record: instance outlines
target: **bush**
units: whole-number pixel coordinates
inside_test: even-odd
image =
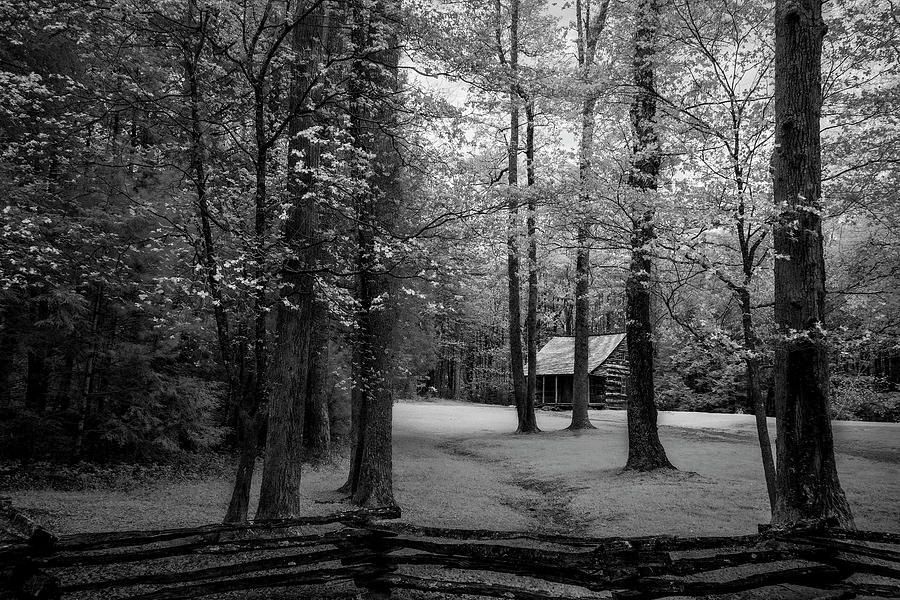
[[[191,455],[183,454],[167,464],[140,464],[120,463],[105,465],[89,462],[66,464],[45,461],[30,463],[26,470],[13,462],[0,462],[0,489],[8,490],[29,489],[52,489],[61,491],[80,490],[117,490],[126,491],[155,484],[161,481],[172,482],[190,481],[210,477],[230,477],[234,474],[230,456],[219,454],[201,454]]]
[[[111,403],[110,410],[100,414],[90,422],[85,441],[86,457],[105,462],[114,462],[122,459],[135,462],[167,462],[183,452],[193,453],[217,448],[224,439],[225,428],[215,421],[223,396],[222,384],[185,376],[157,376],[145,394],[122,396]]]
[[[831,400],[832,418],[840,420],[856,420],[880,422],[900,422],[900,393],[880,391],[887,388],[886,382],[876,377],[865,375],[839,375],[832,378],[832,387]]]
[[[17,460],[69,462],[80,459],[104,463],[127,462],[157,463],[173,461],[183,454],[215,450],[222,445],[226,429],[220,421],[223,396],[222,384],[184,375],[138,374],[132,391],[109,395],[92,407],[85,417],[81,453],[75,457],[79,424],[79,412],[74,409],[63,409],[38,413],[20,405],[0,410],[0,457]]]
[[[659,380],[656,392],[656,401],[658,410],[683,410],[690,402],[695,393],[685,385],[683,379],[676,374],[666,373]]]
[[[736,406],[743,407],[746,403],[744,363],[729,356],[712,353],[708,350],[691,344],[686,344],[662,360],[657,375],[657,407],[662,410],[674,410],[708,412],[732,412]]]
[[[29,461],[41,458],[62,458],[70,447],[68,433],[71,423],[71,416],[65,412],[55,412],[42,415],[24,408],[5,408],[0,413],[0,456],[9,459]]]

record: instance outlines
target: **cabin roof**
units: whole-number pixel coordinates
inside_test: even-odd
[[[542,349],[537,353],[536,370],[537,375],[572,375],[574,371],[574,337],[552,337]],[[588,373],[592,372],[603,364],[622,342],[625,338],[625,333],[614,333],[616,334],[595,335],[589,336],[589,348]]]

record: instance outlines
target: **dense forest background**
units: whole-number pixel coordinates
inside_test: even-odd
[[[165,462],[189,453],[235,449],[243,435],[266,440],[265,402],[254,408],[245,399],[269,395],[265,374],[289,358],[279,353],[286,313],[307,296],[283,290],[314,290],[307,412],[307,453],[320,457],[350,440],[353,391],[365,388],[361,331],[378,342],[392,398],[424,396],[488,403],[512,404],[507,257],[513,247],[536,282],[534,344],[575,332],[576,257],[588,240],[591,332],[623,331],[633,214],[628,181],[635,141],[630,127],[633,2],[594,2],[595,45],[585,58],[569,8],[538,0],[521,0],[513,14],[506,2],[406,2],[386,35],[375,26],[363,40],[346,22],[366,9],[354,3],[279,2],[262,0],[0,1],[0,456],[16,459]],[[661,13],[655,92],[662,167],[653,200],[651,296],[658,407],[665,410],[750,411],[746,374],[748,356],[759,363],[764,393],[771,388],[773,317],[772,187],[768,160],[774,149],[772,4],[765,0],[667,0]],[[822,126],[828,341],[832,368],[832,415],[840,419],[900,421],[900,203],[897,196],[900,153],[900,14],[890,2],[833,0],[825,5]],[[390,182],[371,175],[380,143],[396,151]],[[510,124],[510,84],[520,99],[522,137]],[[309,213],[293,210],[297,181],[303,182]],[[392,186],[391,203],[363,201],[379,187]],[[580,145],[588,104],[593,147]],[[386,336],[360,322],[390,318]],[[511,180],[509,153],[522,165],[518,181]],[[518,57],[511,63],[511,31],[517,31]],[[316,230],[298,237],[299,219]]]

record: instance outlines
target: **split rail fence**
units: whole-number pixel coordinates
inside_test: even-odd
[[[733,537],[673,537],[669,536],[592,538],[510,532],[432,528],[385,521],[399,517],[399,509],[381,508],[292,520],[174,529],[55,536],[35,525],[28,539],[0,545],[0,597],[33,598],[136,598],[147,600],[206,597],[215,595],[317,598],[366,596],[380,598],[413,596],[417,598],[494,597],[534,600],[581,598],[661,598],[669,596],[732,598],[900,598],[900,534],[844,530],[812,526],[786,531],[762,528],[759,534]]]

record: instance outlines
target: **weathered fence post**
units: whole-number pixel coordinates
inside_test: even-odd
[[[396,571],[396,566],[390,556],[390,552],[394,549],[389,540],[396,533],[361,526],[366,530],[366,534],[352,540],[363,547],[368,551],[361,555],[351,556],[341,559],[342,565],[364,567],[352,578],[357,588],[365,590],[367,598],[371,600],[387,600],[391,598],[391,585],[387,576]]]
[[[59,580],[55,577],[46,573],[38,568],[32,560],[28,559],[13,567],[10,578],[10,587],[17,598],[21,598],[37,600],[58,600],[61,596]]]
[[[0,570],[0,576],[5,576],[9,578],[8,586],[13,590],[17,597],[44,600],[55,600],[60,598],[59,579],[40,570],[30,556],[24,556],[21,560],[14,562],[6,573]],[[57,537],[32,519],[26,514],[14,508],[9,498],[3,497],[0,501],[0,520],[4,525],[4,530],[27,542],[31,556],[48,556],[54,552]]]

